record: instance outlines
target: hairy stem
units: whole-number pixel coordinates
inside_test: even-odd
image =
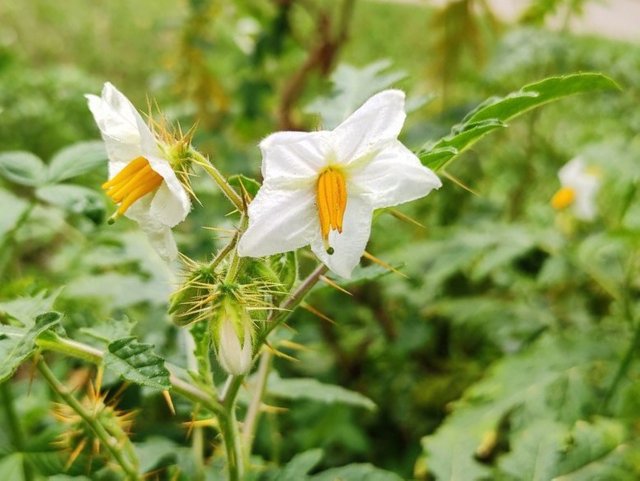
[[[244,375],[230,377],[221,397],[220,401],[224,408],[225,412],[225,416],[219,418],[220,425],[226,452],[229,477],[229,481],[239,481],[243,479],[244,473],[244,462],[243,455],[242,440],[240,436],[236,414],[236,402],[238,393],[244,379]]]
[[[242,198],[228,182],[219,170],[203,155],[191,148],[191,154],[195,162],[204,169],[207,173],[216,183],[223,193],[234,205],[239,212],[244,212],[245,208]]]
[[[80,416],[100,440],[107,449],[113,458],[125,473],[128,480],[137,481],[142,479],[133,463],[124,456],[120,446],[121,441],[112,436],[99,421],[95,419],[55,376],[46,364],[42,358],[37,363],[38,369],[50,386],[63,401]]]

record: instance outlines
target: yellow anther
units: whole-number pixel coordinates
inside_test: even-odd
[[[551,204],[554,209],[559,210],[564,209],[569,206],[574,202],[576,194],[575,189],[566,186],[559,189],[554,195],[551,200]]]
[[[156,190],[161,185],[163,178],[156,172],[151,167],[147,159],[143,157],[137,157],[111,179],[103,184],[102,187],[113,201],[120,204],[118,209],[115,214],[111,217],[110,223],[116,218],[124,214],[131,205],[145,195]]]
[[[343,220],[347,202],[347,198],[346,183],[344,175],[340,170],[333,168],[328,168],[322,172],[318,178],[316,189],[316,195],[317,205],[322,237],[329,255],[333,253],[333,248],[329,246],[328,240],[330,231],[335,229],[341,234],[343,227]]]

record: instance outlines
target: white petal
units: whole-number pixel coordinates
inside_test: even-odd
[[[279,132],[272,134],[263,140],[260,144],[263,159],[262,164],[262,174],[265,179],[278,177],[296,179],[314,177],[326,165],[331,154],[331,145],[329,141],[329,133],[325,131],[317,132]]]
[[[143,154],[144,146],[148,146],[146,150],[150,152],[156,152],[158,147],[149,145],[149,138],[156,144],[149,129],[138,112],[128,99],[110,83],[105,83],[101,98],[94,95],[86,95],[90,109],[101,132],[109,158],[109,174],[111,178],[132,160]]]
[[[313,189],[309,188],[290,190],[283,190],[267,179],[248,208],[249,218],[249,225],[238,245],[238,255],[243,256],[260,257],[293,250],[308,244],[315,234],[319,230]]]
[[[558,175],[562,185],[572,185],[573,181],[574,181],[584,175],[586,167],[584,162],[581,157],[575,157],[564,165],[559,171]]]
[[[159,255],[166,261],[171,261],[177,258],[178,252],[174,237],[170,228],[157,220],[150,212],[150,206],[154,197],[154,193],[150,193],[137,201],[126,211],[125,216],[137,222],[148,238],[151,244]]]
[[[440,188],[442,184],[440,180],[433,171],[422,165],[417,157],[399,141],[395,140],[389,146],[384,148],[372,159],[361,167],[349,172],[349,184],[354,186],[358,194],[366,195],[374,208],[387,207],[410,201],[425,196],[434,189]]]
[[[385,90],[371,97],[357,110],[332,132],[332,136],[338,162],[347,164],[366,154],[375,148],[397,138],[406,117],[404,110],[405,93],[399,90]]]
[[[365,250],[370,235],[372,218],[373,208],[366,200],[357,196],[349,196],[343,222],[343,232],[331,231],[329,237],[329,244],[334,250],[333,255],[328,254],[322,240],[319,227],[316,232],[316,236],[311,244],[311,248],[318,258],[333,272],[345,278],[350,278],[352,271],[359,262]]]
[[[146,156],[152,169],[163,177],[164,181],[156,193],[150,206],[150,214],[161,223],[166,226],[173,227],[184,220],[188,214],[191,208],[191,203],[188,194],[182,185],[168,161],[159,157]]]

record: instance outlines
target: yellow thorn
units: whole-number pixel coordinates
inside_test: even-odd
[[[315,308],[303,301],[300,305],[302,308],[322,319],[332,324],[337,325],[337,323],[326,315],[321,312]]]
[[[173,404],[171,396],[168,390],[164,390],[163,389],[162,394],[172,414],[172,415],[176,416],[176,412],[174,404]]]
[[[363,255],[365,258],[379,265],[388,270],[401,276],[405,278],[409,277],[405,274],[399,271],[389,264],[376,257],[369,253],[370,252],[365,251]]]
[[[461,181],[446,171],[442,170],[441,169],[440,173],[460,187],[474,195],[479,196],[480,196],[479,193],[467,186]]]
[[[321,280],[333,288],[346,294],[352,296],[353,294],[339,285],[329,278],[321,274],[320,279]]]
[[[281,346],[289,348],[293,350],[306,351],[311,351],[311,349],[306,346],[292,341],[286,340],[281,340],[279,343]]]
[[[299,360],[280,351],[267,342],[266,346],[275,356],[279,357],[295,362],[299,362]]]
[[[402,221],[412,224],[423,229],[427,228],[422,224],[416,220],[394,208],[390,208],[388,211],[391,215]]]

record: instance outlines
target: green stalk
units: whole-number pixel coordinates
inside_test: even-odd
[[[255,438],[255,432],[257,428],[260,415],[260,408],[262,403],[262,399],[266,390],[268,374],[269,374],[273,355],[271,350],[263,350],[256,375],[256,380],[253,394],[243,424],[243,429],[242,434],[245,453],[245,460],[248,462],[252,449],[253,442]]]
[[[13,395],[9,381],[0,384],[0,397],[5,413],[13,446],[17,452],[25,453],[25,448],[24,435],[21,427],[18,418],[15,408]],[[25,481],[30,481],[34,479],[32,468],[27,459],[23,457],[23,473]]]
[[[122,440],[118,440],[109,433],[102,424],[95,419],[55,376],[42,359],[37,362],[38,369],[50,386],[64,402],[80,416],[100,440],[110,453],[113,458],[120,466],[125,473],[127,478],[132,481],[137,481],[142,480],[134,464],[124,457],[119,445]]]
[[[239,212],[244,212],[245,208],[243,200],[240,196],[220,172],[210,161],[210,160],[194,149],[191,149],[191,154],[195,163],[202,167],[216,183],[223,193],[234,205]]]
[[[222,398],[220,399],[225,411],[225,416],[218,418],[226,451],[229,477],[229,481],[241,481],[244,476],[244,469],[242,440],[240,436],[236,414],[236,402],[238,393],[244,379],[245,375],[231,376],[223,392]]]

